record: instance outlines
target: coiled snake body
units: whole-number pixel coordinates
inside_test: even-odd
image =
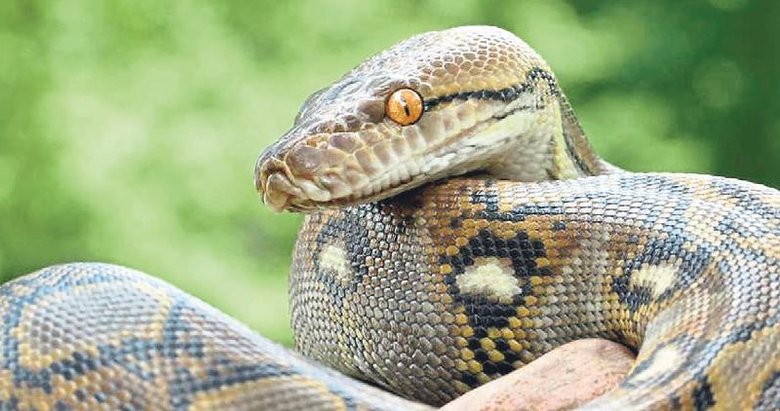
[[[588,337],[608,338],[638,350],[636,363],[620,387],[583,407],[600,409],[641,408],[780,408],[780,194],[771,188],[732,179],[701,175],[628,173],[604,163],[591,149],[550,69],[534,51],[510,33],[492,27],[465,27],[415,36],[372,58],[305,102],[292,129],[261,156],[256,165],[256,185],[271,208],[308,211],[294,254],[290,296],[297,348],[307,358],[272,344],[202,302],[158,280],[122,267],[97,264],[72,264],[46,268],[0,287],[0,404],[3,409],[411,409],[440,404],[531,361],[565,342]],[[385,391],[344,375],[371,382]]]

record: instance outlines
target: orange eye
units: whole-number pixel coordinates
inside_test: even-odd
[[[403,88],[397,90],[390,94],[385,105],[385,113],[388,118],[402,126],[410,125],[419,120],[423,112],[423,101],[421,96],[414,90],[407,88]]]

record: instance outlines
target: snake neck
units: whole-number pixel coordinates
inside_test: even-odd
[[[535,114],[535,131],[518,136],[516,144],[502,157],[491,165],[487,171],[498,178],[520,181],[533,182],[548,180],[559,180],[598,175],[611,174],[622,171],[599,157],[588,140],[566,96],[557,89],[551,105]],[[539,148],[534,150],[528,148]]]

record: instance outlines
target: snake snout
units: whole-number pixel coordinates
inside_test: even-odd
[[[285,170],[284,163],[276,158],[272,157],[266,159],[261,157],[256,168],[255,177],[255,184],[256,188],[261,195],[263,202],[275,211],[281,211],[288,208],[292,198],[297,197],[302,195],[301,191],[291,182]]]
[[[262,194],[263,202],[276,211],[289,210],[302,210],[326,207],[332,202],[352,195],[356,186],[360,186],[365,178],[361,172],[357,172],[349,154],[328,145],[322,146],[304,144],[297,144],[280,151],[268,151],[259,157],[255,170],[255,187]]]

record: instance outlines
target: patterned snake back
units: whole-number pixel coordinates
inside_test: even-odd
[[[568,341],[597,336],[622,343],[637,351],[637,362],[619,388],[583,406],[592,409],[780,409],[780,192],[744,181],[703,175],[627,173],[608,165],[592,151],[551,71],[536,53],[510,33],[491,27],[467,27],[419,35],[371,58],[331,86],[308,99],[290,131],[259,157],[255,182],[271,208],[308,211],[295,248],[289,287],[297,354],[275,345],[195,298],[145,274],[112,265],[76,263],[47,268],[0,286],[0,409],[424,409],[445,403],[477,386],[511,372]]]

